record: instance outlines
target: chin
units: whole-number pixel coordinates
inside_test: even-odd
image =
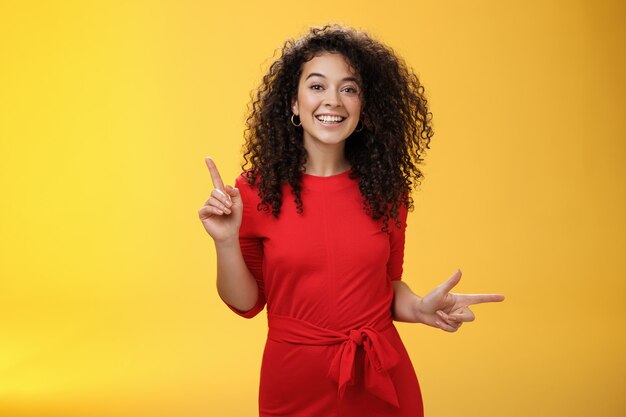
[[[348,132],[332,132],[334,133],[326,132],[312,132],[313,134],[305,131],[305,136],[309,138],[313,141],[331,145],[332,144],[338,144],[346,141],[348,137],[352,134],[352,130]]]
[[[349,136],[349,135],[345,136],[341,135],[342,136],[314,136],[310,136],[312,142],[317,142],[322,143],[328,145],[335,145],[340,144],[345,142]]]

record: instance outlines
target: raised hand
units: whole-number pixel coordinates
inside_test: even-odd
[[[475,318],[474,314],[469,308],[470,305],[489,302],[500,302],[504,300],[504,296],[499,294],[459,294],[450,292],[453,287],[458,283],[461,277],[461,271],[457,270],[448,280],[438,286],[420,300],[416,307],[421,322],[441,329],[445,331],[452,332],[456,331],[465,322],[473,321]]]
[[[211,196],[198,211],[200,220],[201,220],[206,230],[216,242],[220,242],[238,238],[238,234],[242,216],[243,206],[242,200],[238,189],[228,185],[224,185],[215,163],[210,157],[206,157],[205,161],[210,173],[214,188],[211,193]]]

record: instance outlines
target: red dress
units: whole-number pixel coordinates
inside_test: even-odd
[[[274,218],[269,211],[256,210],[260,200],[256,187],[250,186],[242,175],[235,180],[244,204],[242,224],[239,232],[240,244],[245,262],[257,281],[260,289],[257,303],[250,311],[242,312],[230,306],[231,310],[246,318],[254,317],[267,305],[269,331],[262,362],[259,393],[259,412],[261,417],[365,417],[423,417],[422,398],[417,378],[406,350],[392,321],[393,280],[401,280],[407,209],[400,212],[402,228],[398,229],[390,220],[391,235],[381,231],[382,222],[374,220],[365,213],[357,181],[349,178],[350,170],[340,174],[324,177],[303,174],[301,198],[303,203],[303,213],[298,215],[289,185],[283,187],[283,201],[279,218]]]

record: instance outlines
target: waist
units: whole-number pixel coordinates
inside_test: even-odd
[[[343,332],[321,327],[307,321],[268,312],[268,338],[275,341],[306,345],[340,345],[329,367],[328,376],[338,383],[338,392],[339,398],[343,397],[347,386],[354,383],[354,373],[357,348],[362,347],[366,355],[365,368],[366,389],[373,395],[395,407],[399,407],[398,396],[389,371],[396,366],[399,360],[398,353],[393,346],[381,332],[394,327],[390,314],[379,318],[363,326]]]
[[[391,315],[382,316],[363,325],[345,331],[341,331],[319,326],[308,321],[278,314],[272,313],[268,313],[268,338],[275,341],[298,344],[309,345],[327,345],[340,344],[351,338],[354,338],[366,330],[373,331],[379,333],[394,327]]]

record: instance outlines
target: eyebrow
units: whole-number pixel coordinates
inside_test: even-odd
[[[305,80],[305,81],[309,79],[310,77],[315,76],[326,78],[323,74],[317,73],[313,73],[309,74]],[[350,76],[342,79],[341,81],[352,81],[358,83],[358,80],[354,77]]]

